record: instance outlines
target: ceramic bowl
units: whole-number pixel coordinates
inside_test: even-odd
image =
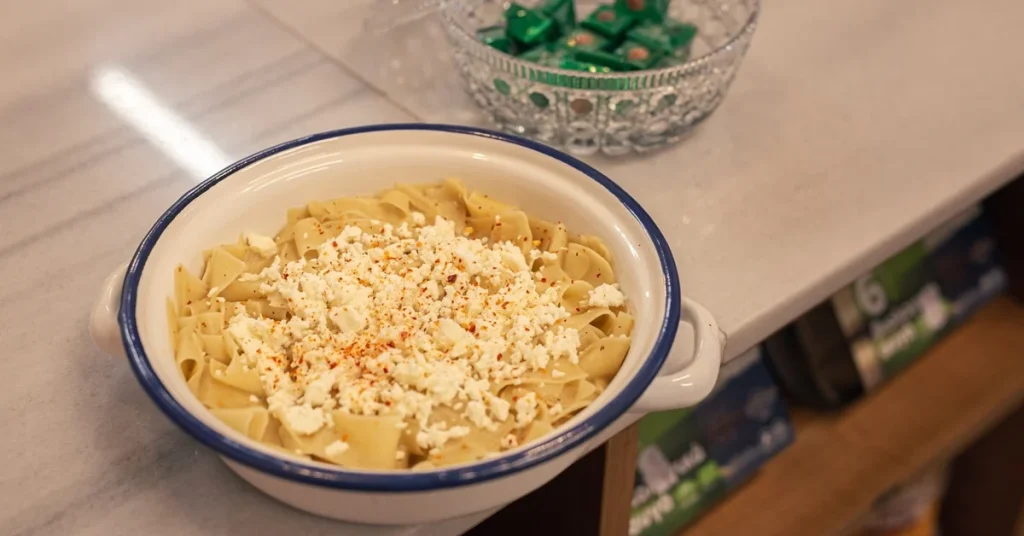
[[[456,126],[410,124],[372,126],[321,133],[278,145],[237,162],[188,191],[159,218],[128,263],[108,278],[90,320],[95,342],[108,353],[125,355],[144,390],[164,413],[182,429],[217,452],[232,469],[263,492],[300,509],[345,521],[378,524],[410,524],[441,520],[491,509],[511,502],[547,482],[604,439],[600,434],[628,411],[642,412],[692,406],[713,389],[722,354],[715,321],[703,307],[681,297],[676,266],[664,236],[638,203],[611,180],[587,164],[541,144],[510,135]],[[601,236],[614,256],[617,276],[636,319],[631,348],[619,373],[594,403],[550,435],[482,462],[427,471],[363,471],[286,457],[230,429],[211,414],[188,390],[172,356],[164,300],[173,293],[172,269],[180,262],[197,274],[202,262],[202,250],[213,244],[234,241],[244,230],[273,235],[284,222],[286,209],[319,199],[372,194],[397,182],[434,182],[452,176],[501,200],[523,207],[530,215],[564,222],[570,230]],[[674,344],[681,321],[692,324],[693,344]]]

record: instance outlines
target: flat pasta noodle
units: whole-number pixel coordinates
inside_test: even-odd
[[[449,199],[443,199],[431,198],[425,188],[419,185],[400,184],[395,187],[409,198],[410,206],[415,210],[424,214],[428,222],[432,222],[439,216],[455,222],[457,230],[461,230],[465,225],[465,212],[458,206],[462,204]]]
[[[634,323],[634,317],[626,311],[621,311],[616,313],[615,319],[611,327],[608,331],[608,335],[628,336],[632,331]]]
[[[208,359],[217,361],[221,363],[225,363],[229,362],[229,356],[225,347],[225,334],[221,333],[216,335],[208,334],[203,334],[199,335],[202,345],[203,351]]]
[[[215,379],[209,367],[205,367],[201,374],[198,386],[198,392],[197,396],[201,402],[209,408],[213,409],[240,408],[256,406],[260,404],[252,399],[252,393],[233,387]],[[211,363],[223,366],[223,364],[211,360]]]
[[[173,295],[167,300],[168,330],[176,364],[189,390],[219,419],[240,434],[285,455],[300,459],[314,459],[353,468],[422,470],[479,460],[548,435],[597,398],[621,367],[628,351],[635,318],[623,307],[589,307],[590,293],[602,284],[615,282],[611,252],[599,238],[587,234],[571,235],[563,223],[532,217],[517,207],[468,189],[455,178],[434,183],[400,184],[373,197],[345,197],[313,202],[286,210],[285,224],[272,240],[277,251],[267,250],[267,238],[245,233],[236,242],[218,245],[202,252],[203,266],[199,278],[180,264],[174,271]],[[414,415],[353,413],[338,409],[324,410],[325,425],[312,434],[299,434],[285,423],[283,409],[269,411],[267,399],[272,390],[228,328],[228,320],[240,313],[262,321],[284,323],[292,319],[293,312],[283,295],[262,283],[259,274],[270,267],[307,259],[304,273],[315,273],[315,260],[325,242],[336,240],[348,225],[371,235],[383,235],[387,226],[434,224],[437,216],[453,222],[457,234],[491,243],[511,242],[524,253],[538,293],[554,288],[557,304],[570,315],[550,328],[556,335],[567,329],[575,329],[580,340],[572,361],[563,354],[540,370],[529,369],[510,378],[490,383],[483,400],[503,400],[509,409],[507,417],[495,418],[492,424],[477,426],[448,404],[434,406],[428,423],[446,430],[464,426],[468,433],[456,433],[430,450],[420,446],[420,426]],[[521,422],[517,416],[521,397],[530,397],[534,413]],[[500,262],[513,271],[520,270],[523,262],[504,250]],[[284,356],[320,350],[295,342]],[[271,337],[269,330],[252,328],[256,338]]]
[[[407,194],[396,189],[392,189],[384,192],[380,195],[381,202],[392,206],[403,213],[403,221],[407,219],[412,211],[412,205],[411,200]]]
[[[589,298],[589,294],[595,287],[586,281],[577,280],[567,284],[560,284],[555,286],[559,293],[560,305],[571,313],[577,311],[582,308],[587,307],[586,303]]]
[[[585,380],[577,380],[566,385],[562,392],[562,396],[560,403],[563,409],[563,414],[571,414],[588,405],[594,400],[599,393],[597,386],[592,382]]]
[[[427,459],[433,463],[447,465],[469,462],[481,459],[489,453],[500,450],[502,438],[514,431],[514,423],[512,419],[505,420],[496,430],[481,429],[474,426],[449,407],[440,407],[435,409],[435,413],[432,417],[432,422],[445,422],[449,429],[456,426],[469,427],[469,434],[452,439],[439,448],[437,452],[427,454]],[[422,451],[416,451],[422,456]]]
[[[331,411],[334,427],[326,427],[311,435],[301,435],[283,424],[279,430],[282,443],[287,448],[307,453],[343,466],[373,469],[394,469],[397,461],[395,455],[398,449],[401,432],[398,426],[402,419],[396,415],[390,416],[371,416],[353,415],[338,411]],[[336,441],[341,441],[349,446],[342,453],[330,453],[327,447]]]
[[[215,248],[203,251],[204,262],[208,264],[210,261],[215,251],[220,250],[228,253],[239,260],[245,260],[249,249],[241,239],[238,243],[232,244],[223,244]]]
[[[190,390],[198,397],[200,391],[200,384],[206,368],[206,362],[201,348],[201,344],[194,332],[179,333],[177,345],[176,364]]]
[[[200,334],[211,335],[218,335],[223,332],[225,324],[224,313],[221,309],[217,311],[208,311],[198,315],[199,327]]]
[[[588,376],[596,378],[608,378],[612,376],[620,369],[629,349],[631,341],[629,336],[607,336],[594,342],[584,349],[579,358],[579,367],[585,371]]]
[[[245,301],[245,309],[256,316],[274,319],[282,321],[288,319],[288,311],[286,307],[277,305],[273,305],[266,299],[250,299]]]
[[[242,274],[245,269],[245,262],[226,251],[222,246],[213,251],[207,265],[203,276],[203,280],[211,289],[212,296],[216,296],[218,293],[229,285]]]
[[[172,299],[168,298],[165,302],[165,311],[169,337],[170,337],[172,354],[177,355],[178,345],[177,341],[178,323],[177,309]]]
[[[264,298],[265,294],[261,290],[259,281],[250,281],[236,280],[230,284],[219,293],[220,296],[231,302],[239,302]]]
[[[269,414],[266,408],[255,406],[253,407],[242,408],[210,409],[211,413],[223,422],[240,433],[254,440],[264,440],[270,419]]]
[[[206,283],[192,274],[181,265],[178,265],[175,271],[174,285],[175,289],[175,302],[178,306],[179,312],[194,302],[198,302],[206,299],[209,289]]]
[[[606,333],[609,331],[615,320],[615,316],[610,309],[602,307],[593,307],[577,314],[573,314],[561,324],[564,327],[579,330],[585,326],[591,325]]]
[[[214,381],[231,387],[252,395],[261,397],[265,394],[263,385],[255,368],[247,367],[241,363],[241,359],[234,359],[227,365],[219,361],[214,360],[210,360],[208,365]]]
[[[344,228],[344,223],[336,221],[321,221],[311,217],[296,222],[293,226],[294,235],[293,240],[299,255],[303,257],[316,253],[318,247],[323,243],[336,237]]]
[[[572,240],[572,241],[590,249],[596,253],[606,261],[610,267],[613,259],[611,254],[604,242],[597,237],[590,235],[581,235]]]
[[[550,434],[554,430],[552,425],[549,421],[543,420],[534,420],[527,428],[521,439],[522,443],[530,442]]]
[[[553,223],[548,221],[531,218],[529,223],[533,239],[540,241],[538,249],[548,252],[556,252],[568,246],[568,233],[565,227],[561,222]]]
[[[536,282],[536,286],[539,292],[545,291],[549,288],[554,287],[567,286],[573,283],[573,281],[558,263],[549,263],[539,260],[541,264],[540,268],[535,268],[541,278]]]
[[[616,282],[614,272],[607,260],[590,248],[579,244],[570,243],[561,255],[561,265],[566,274],[572,279],[585,281],[596,287],[602,284],[612,284]]]
[[[581,369],[577,364],[572,363],[566,359],[560,359],[553,361],[545,370],[529,371],[517,378],[519,386],[528,386],[532,384],[547,383],[553,385],[563,384],[586,377],[586,372]],[[491,387],[494,392],[500,392],[507,387],[516,385],[514,380],[509,380],[497,383]]]
[[[580,340],[580,349],[584,350],[595,342],[605,337],[606,333],[593,325],[587,324],[577,329]]]
[[[287,226],[292,226],[296,222],[311,216],[308,206],[304,206],[302,207],[292,208],[287,210],[286,217]]]
[[[489,237],[492,242],[511,242],[520,248],[525,256],[533,247],[533,237],[530,229],[529,220],[525,213],[521,211],[510,211],[501,216],[501,219],[494,224]]]

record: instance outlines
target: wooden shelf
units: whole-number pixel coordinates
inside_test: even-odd
[[[687,536],[730,536],[738,534],[757,534],[761,536],[791,536],[797,534],[830,535],[848,533],[881,493],[937,462],[948,460],[1009,414],[1024,401],[1024,308],[1003,297],[982,309],[973,319],[942,341],[916,364],[876,393],[839,414],[820,414],[797,410],[793,415],[797,430],[796,443],[767,464],[748,484],[683,532]]]

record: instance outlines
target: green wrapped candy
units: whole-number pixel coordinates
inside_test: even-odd
[[[555,30],[555,22],[550,18],[537,11],[526,8],[515,3],[511,3],[505,14],[506,18],[507,35],[517,42],[526,45],[535,45],[548,39]]]
[[[661,50],[664,54],[669,54],[676,50],[689,47],[697,33],[697,26],[672,20],[667,18],[662,24],[646,23],[636,26],[628,32],[628,39],[645,45],[651,48]]]
[[[505,28],[499,25],[480,29],[477,33],[478,38],[484,43],[496,49],[509,54],[514,54],[514,42],[507,36]]]
[[[627,63],[634,69],[648,69],[654,66],[657,62],[664,54],[659,50],[651,48],[631,40],[627,40],[620,45],[613,53]]]
[[[628,13],[638,20],[659,22],[663,20],[667,13],[670,0],[615,0],[615,7],[619,12]]]
[[[540,9],[542,13],[552,19],[555,23],[557,27],[557,31],[562,34],[566,33],[576,26],[575,0],[545,0]]]
[[[621,12],[613,8],[612,6],[602,5],[582,21],[581,25],[585,28],[601,35],[607,38],[617,41],[624,37],[627,31],[635,24],[636,20],[633,16],[626,12]]]
[[[686,46],[675,50],[670,54],[665,55],[659,59],[657,63],[653,66],[656,68],[662,68],[676,66],[684,64],[689,60],[690,52],[690,47]]]
[[[607,67],[614,71],[625,71],[636,70],[635,66],[618,55],[613,53],[601,51],[593,51],[579,50],[574,55],[576,60],[593,64],[604,67]]]
[[[566,52],[574,52],[580,50],[587,50],[592,51],[605,50],[610,46],[610,41],[604,37],[600,35],[585,29],[577,29],[564,36],[555,42],[555,47]]]

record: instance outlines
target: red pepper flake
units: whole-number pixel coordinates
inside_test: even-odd
[[[282,279],[287,280],[289,276],[288,273],[283,273],[282,275]]]
[[[382,369],[385,374],[389,373],[389,368],[387,367],[383,367],[383,369]]]
[[[470,323],[468,330],[471,333],[475,333],[476,329],[475,323]]]
[[[386,400],[385,402],[384,400],[384,405],[390,407],[392,403],[390,400]]]
[[[336,248],[338,247],[338,242],[336,241],[332,241],[332,246]]]
[[[602,277],[601,276],[600,272],[599,274],[598,272],[595,277],[598,278]]]
[[[342,441],[343,441],[347,442],[349,437],[348,434],[343,434],[342,437]]]
[[[457,275],[453,274],[454,275],[449,275],[447,278],[448,283],[453,283],[456,281],[457,277]]]
[[[519,397],[518,395],[512,397],[513,402],[514,402],[518,401]]]
[[[498,360],[502,360],[503,356],[501,353],[498,353],[496,357],[497,359]]]
[[[580,312],[580,308],[576,307],[578,308],[575,308],[575,312]]]
[[[542,283],[546,283],[547,282],[547,278],[546,277],[542,277],[541,280]]]

